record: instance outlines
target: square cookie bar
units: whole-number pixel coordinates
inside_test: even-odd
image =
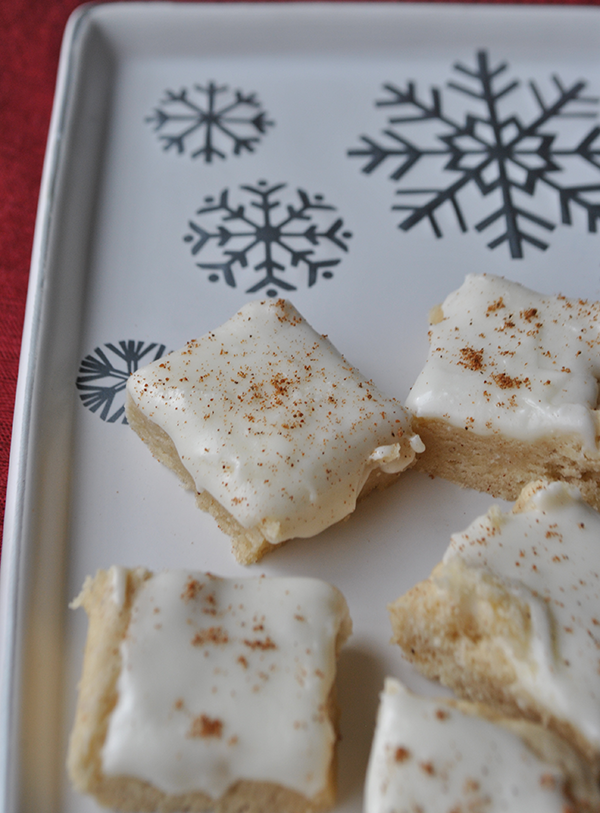
[[[388,677],[382,693],[366,781],[364,813],[414,813],[420,811],[435,813],[590,813],[600,811],[600,793],[590,769],[566,742],[538,724],[501,717],[485,705],[419,696],[410,692],[397,680]]]
[[[584,502],[577,491],[563,482],[537,482],[526,487],[511,512],[503,513],[495,506],[461,533],[454,534],[442,561],[429,576],[389,606],[394,640],[422,673],[454,689],[459,696],[497,707],[509,716],[524,716],[547,725],[572,743],[600,771],[600,515]]]
[[[463,285],[430,313],[430,346],[427,360],[405,403],[416,415],[415,427],[427,448],[417,464],[424,471],[504,499],[515,500],[525,484],[542,477],[575,483],[589,503],[600,509],[600,425],[597,407],[600,370],[600,304],[557,296],[546,296],[495,275],[468,275]]]
[[[232,537],[234,555],[244,565],[258,560],[272,547],[294,537],[311,537],[354,512],[358,497],[375,487],[388,484],[412,463],[423,446],[411,428],[409,412],[396,400],[383,395],[339,354],[327,338],[318,334],[288,301],[252,301],[218,329],[138,371],[127,380],[127,420],[157,458],[176,471],[187,486],[196,492],[198,505],[215,517],[221,529]]]
[[[165,571],[155,575],[143,569],[127,570],[115,567],[87,579],[73,606],[83,606],[88,614],[89,626],[74,726],[69,744],[68,769],[75,788],[120,811],[202,811],[214,808],[218,813],[311,812],[330,808],[335,795],[336,708],[334,694],[336,655],[352,629],[345,600],[336,588],[315,579],[291,578],[224,579],[193,571]]]

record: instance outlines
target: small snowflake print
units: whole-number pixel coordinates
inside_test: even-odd
[[[176,91],[167,90],[162,100],[146,121],[153,125],[164,150],[175,149],[178,154],[188,153],[193,159],[199,158],[209,165],[215,159],[225,159],[228,154],[240,155],[244,152],[252,152],[260,139],[274,123],[263,109],[255,93],[245,93],[240,90],[231,91],[227,86],[210,81],[206,86],[198,85]]]
[[[109,343],[97,348],[82,360],[76,382],[82,403],[93,412],[98,414],[101,419],[109,423],[127,423],[125,415],[125,390],[127,380],[132,373],[136,372],[141,364],[147,364],[160,358],[165,354],[167,347],[163,344],[126,340],[117,344]]]
[[[188,223],[189,231],[184,237],[194,257],[202,255],[204,261],[196,263],[198,267],[209,272],[208,279],[212,282],[224,281],[228,286],[235,287],[242,272],[248,277],[252,274],[258,278],[245,292],[252,294],[263,290],[270,297],[297,289],[299,277],[303,279],[310,288],[321,278],[330,279],[341,258],[335,255],[347,252],[351,232],[344,230],[342,219],[334,215],[335,207],[326,203],[323,194],[311,195],[300,188],[294,193],[286,193],[286,183],[271,185],[262,179],[256,185],[240,185],[240,196],[247,202],[232,202],[229,189],[224,189],[218,197],[206,196],[203,206],[197,210],[195,218]]]
[[[560,223],[571,226],[577,212],[581,213],[589,233],[596,233],[600,216],[600,128],[585,123],[597,116],[598,99],[585,95],[586,81],[564,82],[556,75],[542,82],[529,81],[525,88],[517,79],[506,78],[507,62],[492,64],[486,50],[478,51],[473,65],[454,64],[457,79],[448,82],[445,97],[437,86],[420,95],[413,80],[400,87],[384,84],[385,97],[377,101],[375,106],[388,111],[386,126],[379,137],[361,136],[361,146],[347,151],[349,156],[363,160],[362,172],[369,174],[385,167],[396,186],[397,203],[391,209],[405,213],[398,226],[406,232],[426,220],[437,238],[443,236],[440,221],[443,210],[449,210],[461,231],[466,232],[471,219],[477,232],[487,232],[490,250],[505,244],[512,259],[523,258],[525,244],[540,250],[548,249],[547,235]],[[465,193],[479,197],[478,212],[468,215]]]

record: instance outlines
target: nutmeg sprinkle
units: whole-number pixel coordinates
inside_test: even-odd
[[[187,736],[193,738],[197,737],[202,738],[221,738],[223,731],[223,721],[217,718],[213,719],[203,714],[193,719],[189,730]]]

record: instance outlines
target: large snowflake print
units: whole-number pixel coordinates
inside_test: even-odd
[[[347,151],[349,156],[364,160],[362,171],[368,174],[387,166],[390,178],[397,186],[398,203],[391,208],[406,213],[399,225],[404,232],[427,220],[437,238],[442,236],[440,216],[449,208],[462,233],[469,229],[464,200],[475,193],[480,198],[473,228],[493,235],[487,244],[491,250],[505,243],[512,259],[523,258],[525,243],[542,251],[548,247],[547,236],[559,223],[572,226],[576,213],[581,212],[589,232],[596,232],[600,215],[600,127],[582,127],[577,121],[596,117],[597,99],[585,95],[586,81],[564,82],[556,75],[547,80],[548,88],[541,89],[541,82],[529,81],[525,89],[517,79],[506,78],[507,62],[492,63],[486,50],[478,51],[473,66],[455,63],[456,79],[448,82],[446,96],[435,86],[423,97],[412,80],[401,88],[389,83],[383,86],[387,96],[377,101],[376,106],[390,112],[381,137],[361,136],[361,146]],[[451,115],[447,111],[450,95],[453,109],[460,111]]]
[[[183,88],[178,91],[167,90],[162,100],[146,121],[153,125],[164,150],[174,149],[181,155],[187,150],[192,158],[200,158],[206,163],[212,163],[214,158],[225,159],[229,151],[238,156],[245,151],[252,152],[260,139],[274,123],[268,117],[255,93],[248,93],[238,90],[231,91],[227,85],[217,85],[213,80],[205,86],[196,83],[191,89]]]
[[[191,245],[191,255],[203,255],[204,261],[196,263],[198,267],[209,272],[208,279],[212,282],[224,281],[228,286],[236,287],[238,275],[249,268],[259,279],[245,291],[252,294],[262,290],[270,297],[297,289],[298,273],[310,288],[321,278],[330,279],[341,258],[334,255],[347,250],[352,233],[343,229],[343,219],[334,215],[335,207],[327,203],[321,194],[312,195],[301,189],[287,194],[285,183],[270,184],[263,179],[254,185],[241,185],[240,191],[247,203],[233,202],[228,188],[224,189],[218,197],[207,196],[202,207],[196,211],[196,218],[188,222],[189,230],[183,239]]]
[[[116,343],[109,343],[96,347],[93,353],[86,355],[80,365],[76,384],[82,403],[107,423],[127,423],[125,415],[125,390],[127,380],[132,373],[136,372],[142,362],[146,364],[161,358],[166,353],[166,346],[155,342],[147,343],[135,340],[123,340]]]

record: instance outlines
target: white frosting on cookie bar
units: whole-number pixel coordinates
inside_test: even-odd
[[[126,599],[127,583],[127,572],[123,567],[117,566],[112,566],[109,571],[112,583],[112,599],[119,610],[123,608]]]
[[[519,604],[527,607],[530,624],[525,643],[508,639],[498,641],[515,669],[520,687],[550,714],[574,726],[595,749],[600,748],[600,515],[583,502],[575,489],[559,482],[528,486],[517,505],[524,510],[503,514],[496,508],[477,520],[464,532],[454,535],[443,560],[443,567],[434,573],[434,580],[451,585],[454,579],[459,584],[463,567],[480,574],[481,580],[490,576],[504,586]]]
[[[108,775],[130,775],[147,781],[166,792],[175,794],[200,790],[216,798],[238,780],[272,781],[311,797],[326,786],[336,735],[329,715],[328,700],[334,680],[337,636],[341,629],[347,636],[350,624],[346,604],[338,590],[318,580],[298,578],[223,579],[199,572],[165,571],[146,580],[135,597],[127,634],[121,646],[122,667],[118,681],[118,701],[111,715],[102,755],[103,772]]]
[[[481,434],[499,433],[518,440],[532,440],[553,433],[577,433],[586,448],[596,450],[597,427],[594,412],[597,402],[600,371],[600,305],[559,296],[544,296],[496,275],[467,275],[463,286],[447,297],[430,331],[430,346],[428,358],[405,403],[418,417],[444,419],[453,425]]]
[[[420,810],[429,813],[447,813],[451,811],[484,811],[490,813],[565,813],[567,798],[563,792],[564,778],[560,770],[537,757],[515,733],[489,721],[465,713],[441,701],[414,695],[395,679],[387,678],[381,699],[365,789],[364,813],[413,813]]]
[[[405,469],[424,446],[411,431],[408,413],[398,401],[384,396],[339,354],[326,337],[317,334],[288,301],[250,302],[221,327],[137,372],[128,380],[128,391],[138,408],[170,436],[199,493],[206,490],[245,528],[259,528],[269,542],[275,543],[297,536],[312,536],[351,513],[364,482],[374,468],[391,474]]]

